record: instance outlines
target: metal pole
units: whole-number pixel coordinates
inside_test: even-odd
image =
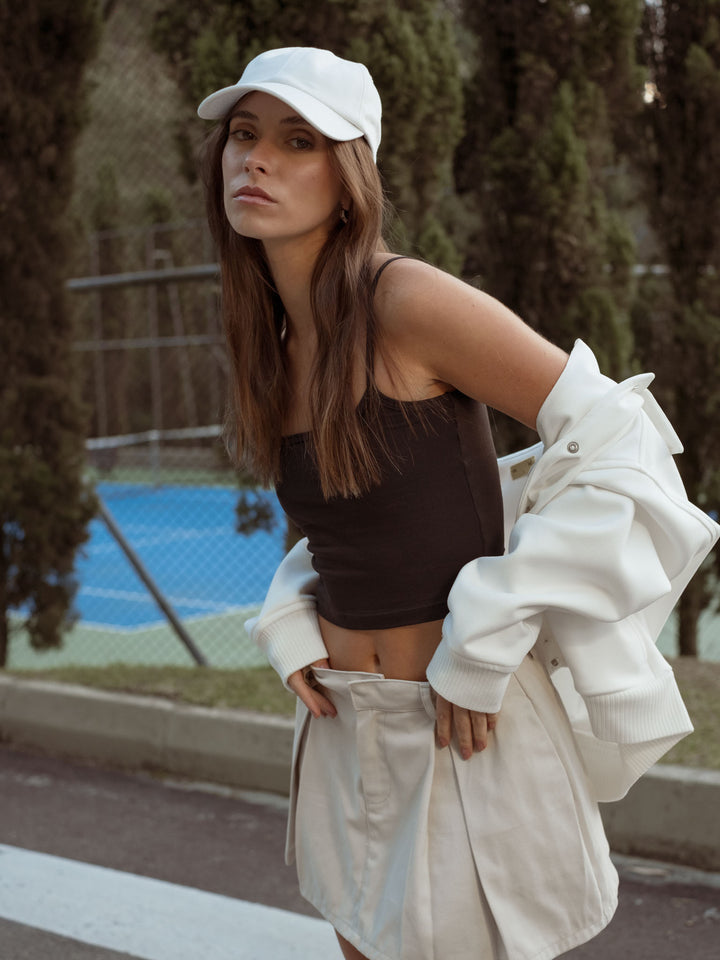
[[[178,617],[159,589],[137,554],[126,539],[102,500],[96,492],[99,508],[99,512],[109,531],[151,594],[166,617],[171,626],[198,666],[207,666],[207,660],[189,635]]]
[[[151,347],[150,352],[152,427],[159,437],[162,426],[162,388],[160,354],[156,345]],[[159,334],[157,286],[148,286],[148,311],[149,335],[152,341],[156,344]],[[150,462],[155,484],[159,486],[160,468],[160,449],[159,440],[155,439],[150,442]],[[155,241],[155,235],[153,229],[149,228],[146,237],[146,264],[151,267],[154,263]]]
[[[206,378],[209,385],[211,402],[212,418],[215,419],[223,416],[223,406],[221,396],[221,385],[227,376],[228,370],[222,366],[221,360],[218,364],[219,370],[212,370]],[[206,284],[204,294],[208,334],[217,336],[219,332],[218,325],[218,319],[217,284]],[[202,246],[202,253],[205,263],[210,263],[215,254],[206,220],[201,226]],[[210,351],[207,360],[208,366],[211,359],[216,361],[218,352],[224,361],[225,355],[219,348]],[[215,277],[219,280],[219,267]]]
[[[168,304],[173,325],[175,339],[178,343],[178,359],[179,373],[187,421],[193,427],[198,425],[197,407],[193,384],[191,360],[185,345],[185,335],[183,317],[178,284],[173,282],[167,285]],[[155,250],[155,261],[160,260],[174,267],[172,250]]]
[[[96,350],[93,357],[97,426],[98,435],[107,435],[109,431],[104,358],[101,352]],[[102,315],[102,295],[98,289],[93,298],[93,333],[96,342],[103,340]],[[100,262],[99,241],[96,233],[90,235],[90,245],[91,267],[95,274],[99,274],[100,268]]]
[[[67,279],[66,288],[72,292],[83,293],[110,287],[134,287],[138,285],[185,281],[199,281],[216,278],[219,274],[220,267],[216,262],[186,267],[178,267],[170,269],[150,269],[119,274]]]

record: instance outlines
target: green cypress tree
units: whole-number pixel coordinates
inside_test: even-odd
[[[256,0],[252,3],[239,0],[197,4],[188,0],[172,0],[164,5],[156,21],[155,44],[169,56],[189,104],[194,105],[215,88],[236,82],[243,66],[255,55],[268,48],[293,45],[327,47],[339,55],[366,63],[381,93],[384,111],[384,138],[378,161],[398,217],[395,229],[396,244],[455,272],[461,261],[450,234],[456,212],[451,158],[462,131],[462,95],[459,60],[451,21],[443,5],[435,0],[369,0],[361,4],[331,0],[310,5],[296,0]]]
[[[96,41],[95,5],[89,0],[1,0],[0,23],[4,55],[0,64],[0,191],[0,354],[4,358],[0,387],[0,667],[7,661],[11,610],[19,610],[34,647],[58,646],[74,593],[73,567],[76,550],[86,538],[86,527],[93,511],[93,497],[83,488],[83,422],[74,387],[69,313],[63,298],[71,239],[66,215],[72,186],[73,149],[83,118],[82,78],[84,65],[93,54]]]
[[[648,188],[648,207],[660,255],[668,273],[664,278],[649,278],[635,312],[636,344],[646,366],[657,371],[660,396],[687,449],[678,462],[690,498],[710,510],[720,508],[720,451],[717,442],[720,413],[720,285],[720,193],[717,188],[720,165],[720,2],[716,0],[689,0],[683,4],[659,1],[646,7],[642,46],[649,77],[644,113],[638,126],[639,158]],[[679,604],[679,654],[697,656],[697,629],[700,612],[711,603],[720,571],[720,557],[715,553],[715,578],[710,560],[689,585]]]
[[[467,254],[465,274],[477,277],[484,288],[515,310],[531,325],[567,349],[579,335],[596,350],[605,369],[620,376],[628,368],[630,344],[628,316],[632,293],[633,240],[629,231],[606,197],[606,170],[619,179],[607,98],[628,100],[638,78],[631,51],[638,15],[635,0],[579,5],[571,0],[474,0],[463,5],[462,24],[477,46],[470,60],[476,64],[466,84],[465,136],[456,156],[457,187],[466,208]],[[623,69],[613,74],[612,65],[619,62]]]

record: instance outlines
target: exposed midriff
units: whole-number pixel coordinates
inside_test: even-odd
[[[441,638],[442,620],[384,629],[356,630],[340,627],[319,616],[323,639],[329,655],[332,669],[381,673],[388,678],[419,681],[424,680],[428,664]]]

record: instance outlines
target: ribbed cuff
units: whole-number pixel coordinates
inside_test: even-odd
[[[456,657],[442,641],[434,653],[427,670],[427,679],[434,690],[441,696],[450,702],[466,709],[488,713],[498,713],[513,670],[503,671],[484,664]]]
[[[656,678],[648,684],[628,690],[584,698],[593,732],[599,739],[624,744],[642,743],[679,735],[679,731],[692,732],[692,724],[671,670],[666,675]]]
[[[287,679],[292,673],[328,656],[327,650],[322,639],[314,603],[305,607],[294,608],[291,612],[260,627],[254,638],[264,651],[270,664],[279,675],[283,683],[287,688]]]

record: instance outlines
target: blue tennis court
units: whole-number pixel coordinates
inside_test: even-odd
[[[235,532],[235,507],[238,497],[238,489],[221,487],[153,486],[140,484],[100,483],[96,489],[120,528],[177,614],[186,621],[227,614],[259,605],[283,553],[285,526],[282,511],[273,495],[268,494],[277,521],[271,534],[261,530],[246,536]],[[163,622],[163,615],[101,519],[97,518],[91,523],[91,538],[78,559],[77,570],[79,585],[76,604],[82,624],[134,631]]]

